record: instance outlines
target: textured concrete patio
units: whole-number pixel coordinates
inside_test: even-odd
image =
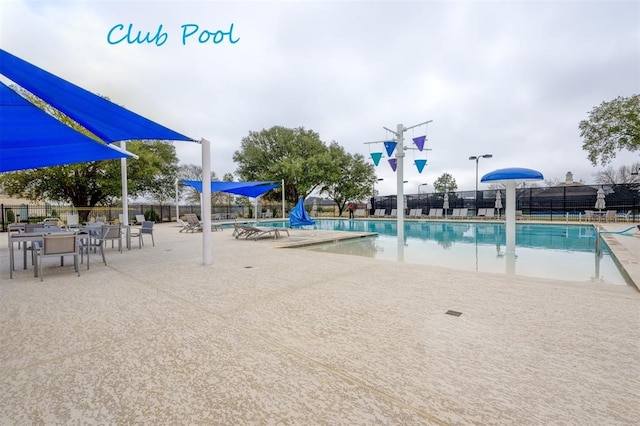
[[[340,238],[333,232],[293,230],[288,240],[236,241],[229,230],[212,233],[214,260],[212,266],[202,267],[202,235],[179,233],[175,224],[160,224],[155,231],[156,245],[124,252],[107,249],[108,267],[93,258],[90,271],[82,266],[80,278],[50,259],[45,266],[44,283],[20,266],[10,281],[6,241],[0,251],[0,424],[513,424],[632,425],[640,419],[640,294],[636,288],[597,283],[547,280],[398,263],[277,246],[290,242]],[[640,283],[640,238],[611,235],[606,237],[635,281]],[[608,230],[622,229],[626,225],[613,223]],[[463,313],[458,317],[444,314],[449,310]]]

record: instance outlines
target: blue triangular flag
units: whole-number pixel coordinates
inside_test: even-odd
[[[393,141],[385,141],[384,144],[385,147],[387,152],[388,157],[392,157],[391,156],[395,149],[397,145],[397,142]]]
[[[426,135],[424,136],[422,136],[414,138],[413,139],[414,144],[415,144],[419,151],[423,151],[424,145],[426,139]]]
[[[397,159],[395,158],[391,158],[393,159],[389,159],[388,161],[391,166],[392,169],[395,173],[397,166]]]
[[[427,160],[425,159],[415,159],[414,162],[416,166],[419,173],[423,173],[422,172],[427,163]]]
[[[375,166],[378,166],[381,158],[382,157],[382,153],[380,152],[373,152],[375,153],[371,153],[370,155],[373,161]]]

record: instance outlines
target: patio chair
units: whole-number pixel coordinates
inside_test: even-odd
[[[143,221],[141,228],[135,228],[136,231],[131,233],[131,237],[137,237],[139,241],[139,248],[141,249],[144,244],[143,235],[151,235],[152,240],[152,244],[155,248],[154,236],[153,235],[153,231],[154,221]]]
[[[606,222],[617,222],[617,211],[615,210],[608,210],[607,209],[605,218]]]
[[[143,216],[145,215],[137,214],[135,216],[135,225],[140,225],[147,219]]]
[[[77,214],[68,214],[66,219],[66,223],[67,229],[78,229],[79,227],[79,215]]]
[[[75,234],[67,233],[69,234],[48,235],[44,235],[42,246],[37,248],[37,252],[38,272],[40,276],[40,281],[43,281],[43,267],[44,259],[48,257],[61,257],[61,266],[64,266],[63,257],[66,255],[72,255],[74,258],[74,263],[75,271],[80,275],[78,260],[78,242]]]
[[[104,264],[107,265],[104,249],[105,241],[109,240],[120,239],[121,237],[120,225],[103,225],[99,227],[94,226],[86,227],[84,233],[78,235],[78,245],[80,253],[80,260],[82,264],[84,261],[84,253],[87,252],[87,270],[90,266],[90,255],[91,249],[99,250]]]
[[[585,221],[592,221],[595,219],[594,212],[593,210],[585,210]]]
[[[104,225],[111,228],[115,228],[119,231],[117,233],[114,231],[109,232],[107,236],[104,239],[104,241],[105,245],[107,241],[111,241],[112,245],[112,249],[114,246],[114,242],[117,241],[118,245],[118,250],[121,254],[122,252],[122,240],[121,225],[117,224],[115,225]]]
[[[516,220],[523,220],[523,211],[521,210],[516,210],[515,214]]]

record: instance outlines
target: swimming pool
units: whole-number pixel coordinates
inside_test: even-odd
[[[503,223],[423,221],[405,221],[405,245],[398,247],[396,221],[370,220],[319,219],[311,229],[368,232],[378,233],[375,237],[342,241],[307,247],[308,250],[363,256],[411,263],[444,266],[462,270],[505,273],[527,276],[575,281],[586,281],[617,285],[628,285],[614,261],[606,244],[602,241],[600,255],[596,255],[596,242],[594,226],[588,225],[532,224],[520,223],[516,224],[516,259],[505,254],[505,227]],[[281,222],[260,225],[285,226]]]

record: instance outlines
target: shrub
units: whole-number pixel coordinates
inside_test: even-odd
[[[144,212],[145,219],[148,221],[159,222],[159,220],[160,218],[158,213],[153,209],[149,209]]]
[[[8,211],[7,209],[7,219],[8,223],[14,223],[15,221],[15,215],[13,211],[14,210],[9,209]]]

